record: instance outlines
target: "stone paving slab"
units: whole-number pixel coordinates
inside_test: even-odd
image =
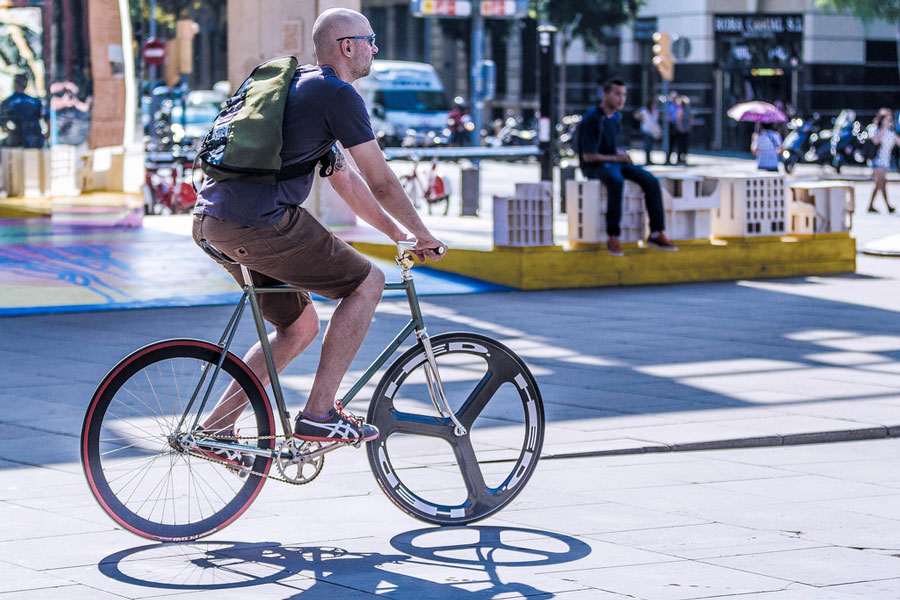
[[[882,555],[864,550],[832,547],[774,551],[756,555],[706,559],[707,563],[818,587],[845,583],[852,581],[875,581],[889,579],[897,579],[897,557]]]
[[[774,532],[762,532],[758,530],[716,523],[709,523],[699,525],[613,533],[594,535],[589,537],[606,541],[622,546],[638,547],[650,551],[685,559],[699,559],[718,558],[736,555],[752,555],[803,548],[820,547],[821,543],[805,540],[784,533]]]
[[[567,578],[584,585],[639,598],[652,598],[656,600],[685,600],[697,598],[720,597],[741,593],[749,594],[781,590],[788,583],[780,579],[748,573],[743,571],[692,561],[676,561],[646,565],[636,565],[569,572],[565,574]]]

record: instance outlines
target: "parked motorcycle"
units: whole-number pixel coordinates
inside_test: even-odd
[[[791,173],[796,163],[819,164],[831,164],[833,158],[831,145],[832,129],[822,129],[820,125],[820,116],[817,114],[808,120],[796,118],[791,121],[788,126],[791,130],[784,140],[782,147],[782,162],[787,173]]]
[[[509,117],[505,121],[495,120],[493,127],[494,133],[488,133],[485,138],[486,145],[490,147],[497,147],[535,144],[537,141],[537,134],[536,130],[523,127],[521,118]]]
[[[578,125],[583,117],[580,114],[564,116],[559,124],[557,124],[558,145],[557,145],[560,157],[565,158],[570,158],[576,155],[575,141]]]
[[[843,165],[866,165],[867,161],[863,153],[863,146],[868,136],[860,122],[855,120],[856,114],[854,110],[844,109],[835,120],[831,141],[832,153],[832,165],[839,174]]]

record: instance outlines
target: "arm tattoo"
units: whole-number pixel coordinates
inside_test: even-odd
[[[346,158],[340,149],[336,147],[336,155],[334,165],[334,171],[344,171],[347,167]]]

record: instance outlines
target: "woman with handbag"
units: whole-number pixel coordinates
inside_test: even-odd
[[[872,162],[873,170],[874,187],[867,212],[877,213],[874,204],[877,195],[880,191],[883,197],[889,213],[894,213],[895,209],[888,200],[886,188],[886,173],[890,165],[891,155],[896,139],[894,128],[893,112],[887,108],[881,108],[877,113],[873,122],[867,129],[868,136],[867,145],[871,144],[868,149],[868,153],[874,155]]]

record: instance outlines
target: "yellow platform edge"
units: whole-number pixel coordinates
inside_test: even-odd
[[[847,233],[817,235],[716,240],[693,240],[680,244],[678,253],[625,244],[625,257],[612,257],[602,248],[586,248],[570,249],[559,246],[527,247],[495,247],[491,250],[452,248],[441,261],[428,264],[433,268],[523,290],[543,290],[588,287],[621,286],[854,273],[856,269],[856,240]],[[391,260],[396,252],[394,245],[363,242],[350,242],[359,252],[377,258]]]
[[[132,209],[143,206],[143,199],[140,193],[114,191],[94,191],[73,195],[29,197],[13,196],[0,198],[0,218],[49,218],[56,212],[62,211],[67,212],[74,209],[95,207]]]

